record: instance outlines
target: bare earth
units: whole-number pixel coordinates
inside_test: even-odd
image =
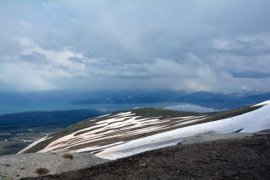
[[[77,180],[86,179],[149,179],[246,179],[270,179],[270,136],[269,131],[265,133],[260,133],[253,136],[249,136],[242,138],[217,140],[209,142],[180,145],[147,152],[99,165],[89,168],[60,174],[34,178],[25,178],[29,180],[32,179],[42,180],[61,179],[69,180],[73,179]]]
[[[72,154],[73,159],[63,158],[63,153],[36,153],[32,154],[22,154],[14,155],[0,156],[0,180],[4,177],[9,180],[12,179],[19,179],[23,177],[33,177],[39,175],[35,172],[39,168],[45,168],[49,170],[49,174],[55,174],[75,170],[86,168],[95,165],[106,162],[107,160],[102,159],[95,156],[89,153]]]

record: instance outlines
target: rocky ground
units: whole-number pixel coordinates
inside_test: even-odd
[[[37,170],[40,168],[44,168],[48,170],[47,174],[55,174],[63,172],[81,169],[93,166],[102,163],[107,162],[107,160],[102,159],[95,156],[89,153],[74,154],[48,153],[36,153],[34,154],[20,154],[16,155],[0,156],[0,180],[5,179],[9,180],[12,179],[19,179],[23,177],[33,177],[38,176]]]
[[[207,142],[191,144],[186,142],[175,146],[147,152],[99,165],[89,168],[76,171],[68,172],[57,175],[53,175],[34,178],[25,178],[28,180],[32,179],[43,180],[61,179],[65,180],[78,179],[103,179],[167,179],[270,179],[270,136],[269,132],[260,133],[253,136],[247,136],[243,138],[234,138],[218,140]],[[195,140],[190,138],[188,142],[192,142]]]

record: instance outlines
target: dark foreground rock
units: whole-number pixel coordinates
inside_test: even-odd
[[[75,179],[79,180],[98,179],[139,179],[137,180],[146,179],[270,179],[270,135],[268,134],[258,134],[254,136],[241,139],[221,140],[203,143],[182,145],[146,152],[141,154],[107,163],[86,169],[54,175],[35,178],[25,178],[28,179],[46,180],[59,179],[68,180]]]

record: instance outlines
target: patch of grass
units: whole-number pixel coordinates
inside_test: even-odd
[[[61,156],[65,159],[70,159],[70,160],[74,159],[74,156],[73,155],[69,153],[66,153]]]
[[[2,179],[4,180],[8,180],[8,177],[6,176],[2,176]]]
[[[220,112],[212,114],[212,116],[211,116],[206,120],[209,121],[213,121],[223,119],[229,118],[241,115],[258,109],[262,107],[263,106],[243,106],[243,107],[236,109]]]
[[[131,111],[133,113],[137,113],[135,114],[141,116],[145,118],[146,117],[160,117],[161,119],[170,118],[178,117],[191,116],[196,116],[205,115],[204,113],[190,112],[185,112],[169,110],[158,108],[144,108],[140,109],[136,109]]]
[[[37,171],[35,172],[39,175],[45,175],[49,173],[49,170],[47,168],[43,167],[39,168],[36,170]]]

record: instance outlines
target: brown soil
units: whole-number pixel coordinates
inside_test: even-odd
[[[121,159],[86,169],[71,172],[63,173],[59,175],[53,175],[35,178],[25,178],[29,180],[31,179],[44,180],[59,179],[68,180],[75,179],[79,180],[98,179],[139,179],[137,180],[146,179],[246,179],[270,179],[270,134],[258,134],[258,135],[242,139],[224,140],[197,144],[185,145],[180,145],[161,149],[147,152],[126,158]]]

